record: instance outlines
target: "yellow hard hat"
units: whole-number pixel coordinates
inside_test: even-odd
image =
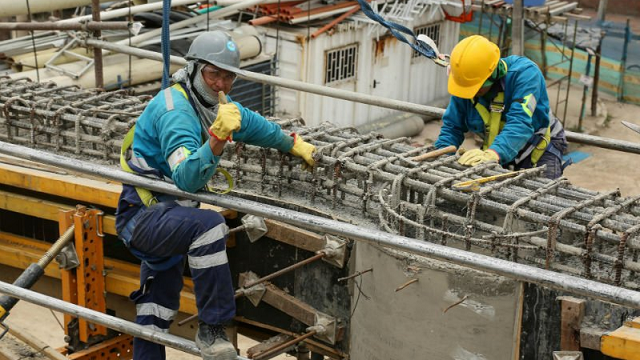
[[[491,75],[495,69],[500,59],[500,51],[497,45],[482,36],[477,35],[473,35],[462,40],[455,46],[451,54],[450,61],[451,70],[448,80],[448,90],[450,94],[461,98],[472,99],[476,94],[483,84]]]

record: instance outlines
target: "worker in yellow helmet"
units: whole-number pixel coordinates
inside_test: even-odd
[[[464,39],[456,45],[451,54],[448,90],[452,97],[443,117],[443,125],[435,146],[440,148],[452,145],[459,147],[463,142],[465,133],[469,131],[479,134],[485,140],[481,149],[469,150],[458,159],[460,164],[472,166],[489,161],[498,161],[502,166],[512,165],[517,169],[546,165],[545,176],[552,179],[560,177],[563,171],[562,156],[567,144],[562,125],[550,110],[544,77],[536,64],[527,58],[519,56],[500,57],[500,50],[496,45],[482,36],[474,35]]]

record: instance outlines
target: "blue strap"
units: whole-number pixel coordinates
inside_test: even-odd
[[[430,59],[435,59],[437,56],[434,50],[424,42],[418,39],[412,30],[402,25],[386,20],[372,9],[367,0],[358,0],[362,10],[366,16],[384,26],[399,40],[407,44],[416,51],[422,55]],[[403,34],[403,33],[413,38],[413,42],[409,41]]]
[[[162,89],[168,88],[169,84],[170,76],[169,72],[170,68],[170,32],[169,30],[170,22],[171,0],[163,0],[163,17],[162,21],[161,42],[161,50],[163,58],[163,66]]]

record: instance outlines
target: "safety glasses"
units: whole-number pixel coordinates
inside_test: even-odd
[[[232,83],[237,79],[237,75],[231,72],[224,70],[217,69],[207,66],[202,69],[202,74],[210,80],[213,81],[221,80],[227,83]]]

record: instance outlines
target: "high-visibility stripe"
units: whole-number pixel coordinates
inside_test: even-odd
[[[223,240],[228,233],[229,229],[226,223],[221,223],[203,234],[198,238],[189,246],[189,250],[191,250],[207,245],[211,244],[219,240]]]
[[[144,326],[144,327],[154,331],[159,332],[168,333],[169,331],[169,329],[164,329],[157,326],[157,325],[150,324],[148,325],[141,325]]]
[[[166,106],[167,111],[170,111],[174,109],[175,108],[171,91],[171,88],[167,88],[164,90],[164,94]]]
[[[178,311],[167,308],[155,303],[142,303],[136,305],[136,314],[139,316],[147,316],[151,315],[164,320],[170,321],[177,315]]]
[[[228,263],[227,255],[225,250],[209,255],[194,257],[196,256],[188,256],[189,265],[191,269],[202,269],[209,268],[221,265]]]
[[[167,163],[169,164],[171,171],[174,171],[179,164],[183,161],[187,159],[191,154],[191,150],[190,152],[186,147],[182,146],[175,150],[167,159]]]

